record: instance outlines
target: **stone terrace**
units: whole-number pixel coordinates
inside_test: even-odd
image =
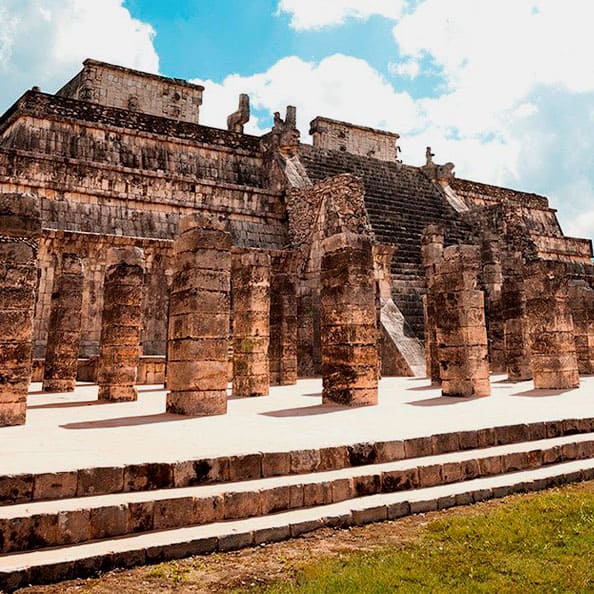
[[[322,379],[299,380],[295,386],[271,387],[270,397],[253,399],[228,399],[228,415],[205,418],[189,418],[165,413],[165,390],[160,386],[138,386],[139,398],[137,402],[105,404],[97,401],[97,385],[78,384],[75,394],[45,394],[40,391],[41,384],[33,383],[28,400],[27,425],[3,429],[3,455],[0,460],[0,476],[31,473],[53,472],[99,466],[115,466],[148,462],[168,462],[269,451],[285,451],[425,436],[442,433],[538,421],[594,417],[594,376],[582,377],[581,388],[567,391],[533,391],[531,382],[507,383],[501,375],[492,379],[492,397],[475,399],[440,397],[440,386],[430,386],[427,379],[383,378],[380,382],[378,406],[352,409],[322,404]]]

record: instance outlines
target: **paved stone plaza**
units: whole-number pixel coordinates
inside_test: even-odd
[[[427,379],[385,378],[380,381],[379,406],[350,409],[322,404],[321,380],[299,380],[295,386],[273,387],[269,397],[253,399],[228,399],[228,415],[205,418],[187,418],[165,412],[166,391],[160,386],[138,386],[138,402],[105,404],[97,402],[97,386],[79,385],[74,394],[43,394],[39,392],[40,384],[34,383],[28,399],[28,425],[3,430],[3,455],[0,461],[0,475],[51,472],[101,466],[114,466],[147,462],[171,462],[259,452],[283,452],[357,443],[394,440],[465,430],[539,421],[594,417],[594,376],[582,378],[581,388],[565,391],[534,392],[530,382],[507,383],[503,375],[492,378],[492,397],[471,399],[441,397],[440,388],[430,386]]]

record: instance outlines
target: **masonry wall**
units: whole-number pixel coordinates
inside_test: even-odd
[[[340,151],[372,158],[384,161],[397,161],[397,151],[396,146],[399,136],[398,134],[338,121],[327,118],[317,117],[311,123],[310,133],[313,139],[313,147],[320,149],[326,149]]]
[[[145,73],[88,59],[84,63],[84,69],[61,89],[56,93],[60,96],[98,103],[109,106],[198,123],[203,87],[177,79],[172,79]]]

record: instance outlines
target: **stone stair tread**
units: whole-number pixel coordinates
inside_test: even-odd
[[[173,558],[190,554],[206,553],[254,545],[257,532],[268,534],[275,529],[284,529],[285,539],[327,525],[336,525],[338,519],[342,525],[387,519],[407,515],[406,511],[397,515],[390,515],[389,507],[406,503],[432,502],[432,507],[438,509],[440,500],[481,491],[488,498],[496,494],[490,490],[497,489],[503,494],[512,493],[515,486],[545,488],[547,480],[578,478],[590,478],[594,473],[594,459],[566,462],[536,469],[510,473],[440,486],[417,489],[413,491],[371,495],[352,500],[301,510],[296,510],[241,520],[224,521],[213,524],[172,529],[59,547],[16,553],[0,556],[0,587],[23,585],[30,576],[29,572],[20,579],[19,572],[28,572],[33,568],[38,576],[43,576],[44,569],[53,580],[68,577],[68,565],[78,562],[90,561],[77,566],[93,573],[92,560],[111,555],[113,566],[130,566],[150,561],[152,550],[154,559]],[[366,511],[378,512],[357,520],[356,513]],[[173,548],[172,554],[163,551],[160,558],[156,549]],[[225,538],[244,536],[232,543],[225,542]],[[193,543],[193,547],[179,548],[183,543]],[[416,509],[409,505],[408,513]],[[112,557],[119,554],[116,561]]]
[[[488,447],[462,450],[446,453],[413,458],[407,458],[389,462],[346,467],[341,469],[303,474],[284,475],[236,482],[230,482],[144,491],[123,492],[44,501],[38,501],[0,506],[0,520],[11,520],[41,514],[55,514],[80,510],[137,503],[178,499],[189,497],[204,498],[229,494],[251,492],[296,485],[325,483],[344,479],[371,476],[385,472],[400,471],[421,467],[483,459],[509,454],[548,449],[569,444],[594,441],[594,433],[583,433]]]

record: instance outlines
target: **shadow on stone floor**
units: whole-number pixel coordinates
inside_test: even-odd
[[[534,397],[538,398],[549,397],[553,397],[558,396],[562,394],[574,391],[576,389],[560,389],[556,390],[546,389],[533,389],[520,392],[509,394],[509,396],[516,397]]]
[[[27,408],[28,410],[37,409],[41,409],[68,408],[90,406],[112,404],[114,403],[106,401],[101,401],[94,399],[96,400],[80,401],[56,402],[41,404],[36,404],[28,405]]]
[[[278,418],[289,417],[296,417],[328,414],[352,410],[352,408],[339,406],[320,404],[322,405],[316,405],[305,407],[279,410],[260,413],[260,415]]]
[[[82,429],[90,429],[113,428],[162,423],[180,421],[186,421],[194,419],[199,417],[193,417],[178,415],[170,413],[160,413],[158,414],[118,418],[65,424],[60,426],[60,428],[77,430]]]
[[[467,403],[484,398],[480,396],[468,397],[439,396],[433,398],[417,401],[413,401],[405,403],[414,406],[422,407],[445,406]]]

